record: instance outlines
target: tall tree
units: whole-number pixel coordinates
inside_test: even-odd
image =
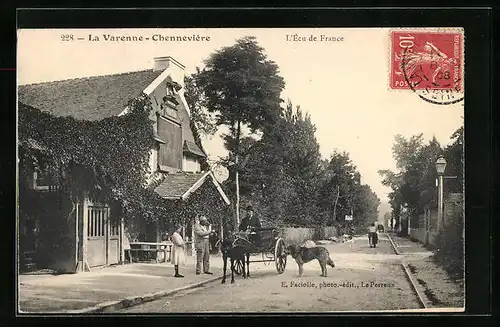
[[[241,182],[242,195],[246,190],[253,194],[253,202],[257,202],[275,224],[282,223],[289,225],[308,225],[315,216],[317,191],[321,175],[321,158],[319,150],[319,145],[315,137],[315,128],[311,121],[310,116],[299,107],[293,108],[292,102],[288,102],[287,108],[271,129],[266,130],[259,141],[254,140],[250,147],[243,146],[241,150],[242,159],[247,162],[245,170],[241,176]]]
[[[205,67],[194,77],[196,85],[202,92],[205,105],[208,111],[215,114],[217,125],[226,125],[229,129],[229,133],[226,138],[228,149],[233,155],[236,167],[235,181],[236,185],[236,219],[239,223],[239,169],[240,141],[243,135],[243,127],[247,126],[252,133],[264,130],[275,123],[282,110],[280,106],[281,100],[280,95],[285,84],[283,78],[279,75],[278,65],[267,58],[263,48],[258,45],[255,37],[247,36],[236,41],[234,45],[222,48],[211,55],[205,62]]]
[[[437,172],[435,167],[435,163],[437,159],[442,152],[442,149],[439,143],[434,136],[433,139],[426,145],[422,148],[419,154],[420,179],[418,185],[419,197],[415,213],[423,214],[425,210],[437,200],[437,194],[435,191],[435,182],[437,177]],[[419,219],[416,214],[412,219]]]
[[[323,215],[323,223],[336,223],[344,221],[343,217],[352,212],[353,208],[356,187],[360,184],[360,175],[346,152],[341,153],[335,150],[331,156],[330,161],[325,173],[325,178],[322,184],[320,193],[319,202]]]
[[[379,199],[369,186],[361,183],[361,177],[356,167],[351,160],[348,153],[342,152],[334,151],[327,166],[326,166],[318,201],[321,212],[320,216],[320,225],[327,225],[333,224],[339,226],[346,225],[345,215],[353,215],[353,226],[359,228],[365,228],[369,223],[377,220],[378,216],[378,207],[380,203]]]
[[[207,136],[213,135],[217,130],[217,126],[212,115],[208,112],[203,104],[205,100],[203,97],[202,91],[196,83],[195,75],[200,72],[197,66],[197,73],[194,74],[185,78],[185,91],[184,95],[190,109],[190,126],[195,142],[201,150],[205,152],[201,139],[202,135]],[[204,171],[211,168],[207,158],[205,156],[201,161],[201,169]]]
[[[356,226],[363,228],[367,227],[371,223],[377,222],[378,216],[378,207],[380,204],[380,200],[378,197],[371,189],[368,185],[358,185],[355,191],[355,195],[353,207],[354,208],[353,212],[356,220],[355,221]]]
[[[212,136],[217,130],[217,126],[213,115],[207,110],[206,103],[202,88],[197,83],[197,77],[201,70],[197,67],[196,72],[190,76],[185,76],[185,97],[190,109],[190,120],[193,124],[196,130],[201,134],[205,136]]]
[[[464,157],[464,141],[464,129],[463,124],[460,128],[455,131],[451,137],[454,142],[447,147],[444,152],[444,156],[447,162],[446,174],[452,176],[456,176],[456,178],[446,181],[447,183],[446,189],[450,192],[462,193],[464,192],[463,188],[464,184],[463,181],[463,177],[464,169],[463,171]]]
[[[382,178],[382,184],[392,188],[392,192],[389,194],[390,202],[396,222],[396,228],[400,227],[401,219],[400,221],[401,208],[404,207],[408,209],[410,219],[417,219],[419,214],[433,201],[434,182],[437,176],[435,166],[435,162],[442,150],[438,141],[434,138],[426,145],[423,141],[423,134],[418,134],[407,139],[400,135],[396,135],[393,147],[393,155],[396,162],[397,172],[386,170],[380,170],[379,173]],[[406,226],[402,226],[402,234],[405,234],[407,230]],[[405,224],[409,221],[404,220]]]
[[[307,224],[311,223],[317,209],[315,204],[319,190],[321,174],[321,156],[318,143],[315,134],[316,129],[310,118],[309,114],[303,112],[299,105],[293,111],[293,104],[289,102],[286,109],[284,117],[284,122],[286,131],[284,135],[282,156],[283,154],[284,172],[290,181],[294,190],[292,202],[287,208],[287,217],[289,223]]]

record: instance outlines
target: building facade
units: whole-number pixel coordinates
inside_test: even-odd
[[[152,149],[149,162],[150,170],[147,182],[160,184],[154,190],[167,201],[186,199],[202,185],[208,182],[213,186],[210,190],[217,193],[225,204],[230,202],[212,172],[201,170],[201,161],[207,155],[196,143],[190,125],[190,111],[184,96],[184,66],[172,57],[154,57],[154,67],[148,70],[19,86],[18,91],[19,102],[49,113],[55,116],[71,116],[78,120],[94,121],[114,116],[126,115],[128,111],[127,104],[129,100],[144,93],[150,97],[153,107],[150,118],[155,131],[155,145]],[[90,199],[71,199],[60,189],[54,176],[34,170],[21,177],[19,182],[29,186],[19,196],[19,256],[21,268],[28,270],[36,266],[64,272],[76,272],[123,262],[128,233],[118,204],[93,203]],[[143,225],[140,234],[143,241],[159,241],[163,232],[157,222],[153,229]],[[33,139],[33,149],[38,146]],[[45,150],[39,146],[39,152]]]

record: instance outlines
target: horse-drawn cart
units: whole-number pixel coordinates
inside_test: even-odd
[[[263,260],[254,260],[248,262],[253,263],[261,262],[269,266],[274,261],[278,273],[281,274],[285,271],[287,258],[285,250],[286,247],[285,242],[279,235],[279,231],[273,227],[266,227],[262,228],[259,228],[252,232],[247,236],[238,236],[233,243],[233,245],[241,242],[247,242],[251,244],[251,249],[249,253],[250,255],[261,254]],[[241,260],[235,260],[235,273],[240,276],[243,272],[243,264]]]

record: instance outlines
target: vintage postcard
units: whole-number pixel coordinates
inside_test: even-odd
[[[129,29],[19,29],[17,61],[18,99],[18,312],[22,314],[137,313],[358,312],[463,312],[465,307],[464,258],[464,32],[463,28],[285,28]]]

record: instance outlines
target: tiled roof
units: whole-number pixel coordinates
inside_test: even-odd
[[[159,194],[162,197],[168,199],[179,199],[197,182],[206,174],[206,172],[200,173],[194,173],[181,172],[175,173],[167,174],[165,178],[162,183],[155,188],[155,192]]]
[[[167,174],[164,180],[155,188],[155,192],[165,199],[186,199],[193,192],[206,182],[207,178],[211,178],[223,200],[229,205],[230,201],[229,199],[222,189],[211,171],[198,173],[191,173],[183,172]]]
[[[125,109],[129,100],[137,96],[160,75],[162,71],[146,70],[112,75],[100,76],[26,85],[19,86],[18,91],[19,101],[57,116],[72,116],[77,119],[84,120],[98,120],[120,114]]]
[[[206,157],[206,155],[196,144],[196,143],[186,140],[184,142],[183,151],[186,151],[193,154],[198,155],[196,156]]]

